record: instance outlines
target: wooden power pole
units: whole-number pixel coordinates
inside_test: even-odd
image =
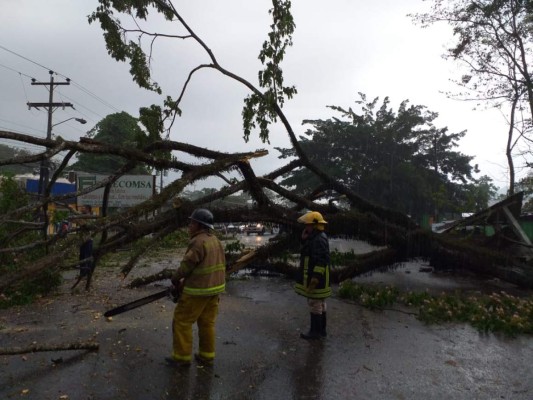
[[[36,80],[32,79],[31,85],[42,85],[49,86],[49,101],[45,103],[28,102],[27,104],[30,110],[33,107],[38,109],[43,108],[47,109],[48,113],[47,132],[47,140],[51,140],[52,130],[52,120],[53,112],[56,107],[62,107],[63,109],[66,107],[73,107],[72,103],[58,102],[53,102],[53,93],[55,86],[62,85],[70,85],[70,79],[67,78],[65,82],[54,82],[53,71],[49,71],[50,77],[50,82],[36,82]],[[44,193],[49,181],[50,167],[50,161],[46,158],[41,161],[38,191],[39,199],[44,196]]]

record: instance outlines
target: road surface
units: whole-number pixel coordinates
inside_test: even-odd
[[[251,278],[229,280],[226,294],[221,296],[220,312],[217,330],[217,358],[214,368],[202,368],[194,364],[189,368],[176,369],[166,366],[163,360],[170,352],[173,302],[163,299],[106,321],[101,314],[111,307],[153,293],[161,288],[125,289],[116,269],[97,270],[93,291],[70,295],[68,288],[75,274],[67,274],[67,281],[57,294],[34,305],[0,311],[0,347],[26,346],[32,343],[53,344],[92,339],[100,344],[99,351],[92,353],[80,351],[45,352],[11,356],[0,356],[0,399],[140,400],[155,399],[394,399],[455,399],[501,399],[528,400],[533,398],[533,337],[525,336],[512,339],[479,333],[469,326],[457,324],[426,326],[404,310],[374,312],[336,298],[328,300],[328,339],[318,342],[308,342],[299,338],[299,331],[308,328],[308,313],[305,299],[294,294],[291,282],[281,278]],[[160,267],[167,266],[175,260],[160,261]]]

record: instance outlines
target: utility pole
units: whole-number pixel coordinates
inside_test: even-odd
[[[49,101],[46,103],[34,103],[28,102],[27,104],[30,110],[33,107],[38,109],[41,107],[46,108],[48,112],[47,133],[47,140],[51,140],[52,128],[52,120],[53,112],[55,107],[62,107],[63,109],[66,107],[73,107],[72,103],[58,102],[53,102],[53,93],[55,86],[62,85],[70,85],[70,80],[68,77],[65,82],[54,82],[53,71],[49,71],[50,77],[50,82],[36,82],[36,80],[32,78],[31,85],[40,85],[49,86]],[[40,167],[40,173],[38,191],[39,199],[44,196],[45,189],[48,185],[50,169],[50,161],[47,159],[42,159]]]

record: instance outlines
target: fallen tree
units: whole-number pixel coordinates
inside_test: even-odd
[[[147,201],[112,215],[103,214],[89,219],[78,230],[81,235],[101,238],[93,254],[96,265],[103,256],[147,237],[152,238],[137,249],[121,271],[127,275],[145,252],[174,231],[186,226],[188,217],[194,209],[242,191],[248,192],[255,202],[253,208],[212,209],[218,221],[269,222],[280,224],[295,232],[297,218],[305,208],[320,211],[327,218],[329,235],[340,235],[382,246],[382,250],[358,257],[346,265],[336,267],[332,276],[338,281],[377,269],[391,267],[410,258],[421,257],[439,261],[439,265],[466,269],[498,275],[497,263],[504,261],[507,266],[512,266],[514,273],[502,273],[501,277],[525,286],[533,286],[533,280],[524,278],[524,266],[515,264],[513,258],[487,249],[464,245],[461,239],[436,235],[419,227],[408,216],[367,201],[341,182],[331,177],[310,161],[282,109],[285,99],[290,99],[296,92],[295,88],[284,86],[280,65],[294,29],[289,1],[274,0],[270,12],[273,18],[272,31],[259,56],[266,68],[260,72],[259,87],[221,66],[210,49],[187,24],[171,1],[163,0],[114,2],[101,0],[98,9],[89,17],[89,21],[101,23],[109,53],[119,61],[130,60],[134,80],[142,87],[161,94],[161,89],[150,77],[150,50],[146,54],[138,42],[126,40],[129,33],[157,40],[159,36],[148,31],[123,27],[114,13],[121,12],[140,20],[146,20],[149,10],[159,12],[169,21],[178,23],[188,34],[174,38],[193,40],[204,50],[210,61],[191,70],[177,98],[166,97],[164,108],[152,106],[151,111],[158,110],[155,116],[158,132],[149,143],[136,150],[83,137],[77,142],[61,139],[44,139],[0,130],[0,138],[41,146],[44,150],[37,154],[0,161],[0,165],[29,163],[46,160],[66,152],[46,187],[44,196],[32,200],[29,205],[11,210],[0,218],[0,226],[18,224],[23,228],[0,242],[0,254],[12,254],[17,260],[16,266],[0,276],[0,292],[43,270],[64,267],[72,263],[68,256],[77,253],[80,242],[78,235],[46,237],[21,247],[19,238],[29,229],[44,230],[48,223],[47,210],[50,203],[81,195],[110,185],[137,165],[160,170],[172,170],[180,176]],[[280,120],[295,151],[295,158],[284,166],[262,176],[257,176],[249,160],[268,155],[268,151],[260,149],[242,153],[229,154],[168,139],[174,121],[181,113],[180,104],[194,75],[204,69],[212,69],[246,87],[252,93],[245,99],[243,111],[243,127],[245,139],[256,127],[262,140],[268,140],[268,124]],[[72,194],[52,197],[51,188],[76,153],[108,154],[123,157],[126,164],[101,182]],[[248,254],[243,254],[229,268],[230,273],[249,264],[269,260],[270,267],[289,275],[293,273],[294,265],[280,261],[283,252],[297,252],[297,235],[290,235]],[[319,178],[320,184],[304,197],[277,183],[281,177],[297,168],[306,168]],[[220,177],[226,184],[219,190],[193,201],[183,198],[184,188],[208,177]],[[169,152],[180,152],[202,162],[188,163],[160,155]],[[45,216],[34,227],[22,217],[29,214]],[[43,251],[39,257],[26,253],[28,245]],[[333,199],[343,198],[349,209],[340,208]],[[150,277],[132,284],[146,284],[156,278]],[[164,270],[156,279],[167,279],[169,271]],[[107,210],[108,198],[105,194],[101,209]],[[266,192],[276,193],[276,202]],[[147,214],[154,215],[150,221],[143,218]],[[161,137],[165,128],[168,134],[165,140]],[[142,114],[140,119],[145,120],[150,116]],[[230,179],[229,173],[240,177]]]

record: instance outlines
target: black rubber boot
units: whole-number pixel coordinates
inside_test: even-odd
[[[323,338],[327,337],[327,329],[326,331],[327,321],[326,312],[323,312],[321,315],[321,327],[320,334]]]
[[[308,340],[316,340],[321,338],[321,333],[320,335],[322,323],[321,321],[322,319],[322,315],[316,314],[311,313],[310,316],[310,329],[308,333],[300,333],[300,338]]]

